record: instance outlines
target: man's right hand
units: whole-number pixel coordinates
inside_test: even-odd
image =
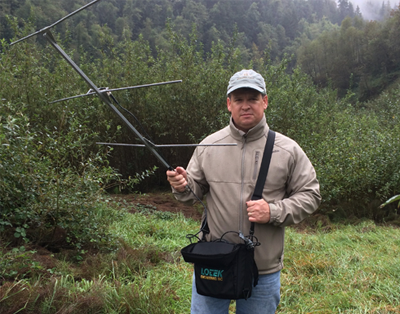
[[[187,184],[187,173],[185,169],[181,167],[177,167],[174,171],[167,170],[166,175],[167,173],[167,179],[172,187],[177,191],[180,192],[184,192]]]

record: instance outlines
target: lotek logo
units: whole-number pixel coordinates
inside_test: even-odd
[[[222,281],[223,281],[223,276],[222,274],[224,270],[211,269],[207,268],[201,268],[201,274],[200,278],[205,280]]]

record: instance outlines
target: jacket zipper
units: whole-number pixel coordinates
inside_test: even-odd
[[[247,136],[245,135],[244,134],[243,139],[244,139],[242,149],[241,171],[241,183],[240,202],[239,222],[239,233],[242,233],[243,225],[243,215],[244,193],[244,178],[245,168],[244,170],[245,164],[245,154],[246,150]]]
[[[255,156],[254,164],[253,179],[254,181],[257,180],[258,168],[258,166],[260,158],[260,152],[258,151],[256,151]]]

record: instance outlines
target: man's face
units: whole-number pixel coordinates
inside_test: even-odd
[[[237,128],[245,132],[257,125],[262,119],[264,114],[264,110],[267,109],[268,103],[268,99],[266,95],[264,96],[259,92],[253,89],[245,88],[233,91],[227,99],[227,107],[231,114],[235,124]]]

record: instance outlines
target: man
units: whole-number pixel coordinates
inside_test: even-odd
[[[177,167],[175,171],[167,171],[167,178],[177,199],[181,201],[195,201],[194,196],[185,188],[187,183],[198,197],[206,196],[208,211],[208,223],[210,230],[206,240],[215,240],[228,231],[240,231],[245,235],[249,234],[251,221],[256,223],[254,233],[261,245],[255,248],[255,259],[260,275],[258,285],[253,289],[252,296],[247,300],[236,300],[236,313],[246,314],[275,313],[280,300],[280,272],[283,267],[284,235],[284,227],[298,223],[316,210],[320,203],[319,184],[312,164],[297,143],[277,132],[268,175],[263,192],[263,200],[250,201],[257,179],[269,128],[264,113],[268,106],[268,99],[264,80],[262,76],[253,70],[242,70],[231,77],[227,90],[227,107],[231,114],[230,125],[207,137],[202,143],[237,143],[237,146],[201,146],[196,149],[187,168]],[[227,314],[230,301],[199,295],[193,282],[191,311],[194,313]],[[231,232],[226,239],[233,242],[242,242]]]

